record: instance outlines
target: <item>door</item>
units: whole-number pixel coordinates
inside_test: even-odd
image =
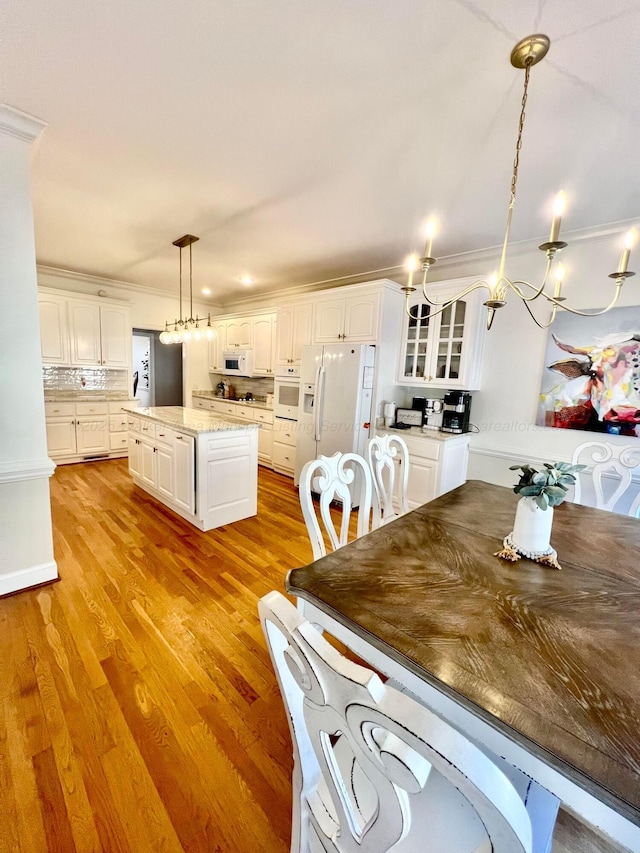
[[[229,348],[235,348],[250,349],[252,346],[252,318],[234,318],[226,321],[226,346]]]
[[[350,297],[345,300],[344,325],[344,340],[351,341],[376,342],[378,337],[378,325],[380,294],[376,293],[364,296]]]
[[[71,363],[78,365],[88,365],[99,366],[101,362],[100,321],[100,306],[78,301],[69,300],[68,305],[69,318]]]
[[[226,321],[212,321],[212,327],[214,334],[213,339],[209,341],[209,370],[216,372],[222,371],[222,354],[227,346],[226,327]]]
[[[414,509],[423,504],[436,498],[437,468],[439,463],[419,457],[410,457],[409,462],[409,473],[407,498],[410,509]]]
[[[175,466],[173,499],[178,506],[191,513],[195,513],[195,438],[185,434],[176,435],[174,446],[174,466]]]
[[[44,364],[50,364],[65,365],[69,363],[69,348],[67,310],[67,300],[59,296],[38,294],[38,302],[40,325],[40,333],[42,360]]]
[[[141,444],[139,440],[129,433],[128,440],[128,450],[129,470],[130,474],[141,478]]]
[[[315,343],[333,343],[341,340],[344,328],[345,299],[322,300],[316,303],[316,309],[314,331],[314,339]]]
[[[120,368],[128,368],[131,364],[131,327],[129,309],[111,306],[100,306],[101,354],[102,364],[109,367]]]
[[[141,439],[140,448],[140,475],[142,480],[151,487],[155,487],[156,482],[155,461],[156,454],[154,445],[150,442]]]
[[[273,337],[274,319],[273,315],[265,315],[267,316],[254,318],[253,325],[253,336],[254,344],[253,348],[254,358],[253,373],[256,375],[273,375],[273,352],[274,346]]]
[[[364,359],[365,347],[360,345],[338,344],[324,347],[323,367],[316,396],[320,407],[316,416],[321,428],[320,439],[318,443],[318,454],[330,456],[337,452],[357,452],[360,434],[367,422],[367,433],[370,414],[371,396],[368,397],[369,411],[362,409]]]
[[[162,495],[170,500],[173,500],[174,494],[174,455],[172,447],[159,444],[155,449],[156,457],[156,471],[155,484],[157,489]]]
[[[71,417],[53,420],[47,419],[46,424],[47,452],[51,457],[76,454],[76,438],[75,419]]]
[[[277,309],[276,330],[276,347],[275,360],[277,364],[290,364],[292,360],[293,317],[295,310],[291,307]]]
[[[109,430],[108,416],[102,418],[82,417],[76,418],[76,434],[77,452],[84,455],[105,452],[110,449]]]

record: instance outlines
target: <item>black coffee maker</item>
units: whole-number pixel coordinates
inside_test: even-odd
[[[469,425],[472,396],[467,392],[459,391],[449,391],[444,395],[441,431],[459,434],[469,432]]]

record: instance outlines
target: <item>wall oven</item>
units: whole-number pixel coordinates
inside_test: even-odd
[[[300,387],[299,368],[289,368],[289,370],[296,370],[298,375],[276,376],[274,380],[274,413],[275,417],[297,420],[300,403]]]

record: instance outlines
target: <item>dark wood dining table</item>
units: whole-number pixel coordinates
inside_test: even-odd
[[[309,565],[289,572],[286,585],[306,615],[409,689],[453,723],[517,766],[604,834],[632,851],[640,852],[640,520],[566,502],[556,509],[551,538],[563,570],[550,569],[525,559],[513,565],[493,556],[512,527],[518,498],[508,488],[471,481]]]

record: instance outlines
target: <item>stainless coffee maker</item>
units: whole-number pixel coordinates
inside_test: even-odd
[[[453,433],[465,433],[469,431],[469,426],[471,403],[471,395],[463,391],[449,391],[444,396],[444,401],[442,417],[442,431]]]

